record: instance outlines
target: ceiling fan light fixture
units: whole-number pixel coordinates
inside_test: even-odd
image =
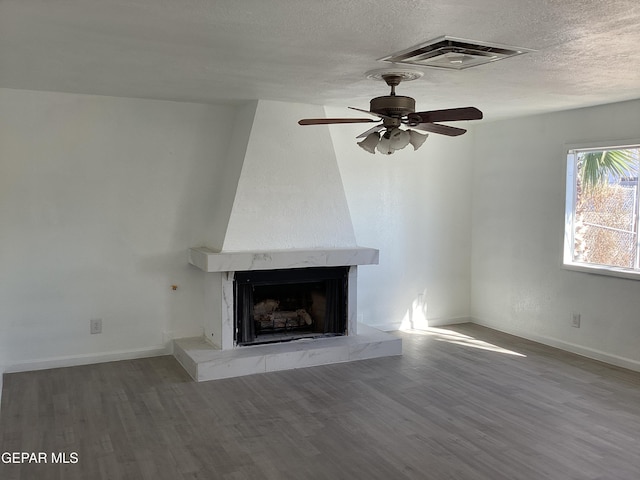
[[[415,151],[423,144],[428,136],[428,134],[422,134],[410,129],[404,130],[400,128],[395,128],[386,132],[382,135],[376,132],[371,133],[365,137],[362,141],[357,143],[361,148],[374,155],[376,150],[385,155],[390,155],[397,151],[402,149],[411,144]]]
[[[410,129],[406,131],[408,132],[410,138],[409,143],[413,146],[414,150],[414,151],[421,147],[424,143],[426,140],[428,136],[428,134],[422,134],[413,130]]]
[[[376,147],[380,140],[380,136],[377,132],[373,132],[367,136],[362,141],[357,143],[358,145],[366,151],[372,154],[375,154]]]

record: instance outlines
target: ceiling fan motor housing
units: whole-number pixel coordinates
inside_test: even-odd
[[[384,96],[373,98],[370,102],[370,111],[383,115],[395,117],[402,117],[414,112],[415,112],[415,100],[411,97],[391,95],[393,96]]]

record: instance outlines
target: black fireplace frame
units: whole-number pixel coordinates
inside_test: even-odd
[[[258,338],[253,318],[253,292],[256,286],[312,283],[323,282],[326,289],[327,306],[323,326],[323,331],[319,332],[314,336],[335,336],[347,334],[348,312],[348,279],[350,267],[346,266],[338,267],[316,267],[269,270],[260,270],[244,271],[235,273],[233,285],[234,297],[234,340],[237,345],[252,345],[294,340],[300,338],[293,335],[285,339],[281,338],[273,340],[268,337]]]

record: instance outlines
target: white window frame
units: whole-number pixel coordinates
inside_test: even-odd
[[[627,268],[577,262],[573,261],[575,207],[576,200],[575,189],[575,159],[576,151],[594,150],[595,151],[617,149],[640,148],[640,139],[636,139],[569,144],[565,145],[564,154],[566,160],[565,181],[565,222],[564,237],[563,260],[562,265],[564,269],[594,274],[640,280],[640,269]],[[640,233],[635,240],[640,243]],[[637,193],[640,197],[640,187]]]

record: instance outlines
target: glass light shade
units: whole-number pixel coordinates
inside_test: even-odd
[[[375,150],[380,138],[380,134],[374,132],[365,137],[363,141],[356,143],[363,149],[372,154],[375,154]]]
[[[428,136],[428,134],[422,134],[417,132],[413,130],[409,130],[407,131],[408,133],[410,138],[409,143],[413,146],[414,150],[414,151],[421,147],[422,145],[426,140]]]
[[[382,136],[382,137],[378,143],[377,148],[378,151],[383,154],[388,155],[392,154],[395,150],[392,146],[391,143],[391,139],[386,136],[386,134]]]
[[[406,131],[399,129],[401,128],[396,128],[391,131],[390,136],[390,145],[394,150],[398,150],[406,147],[410,142],[410,134]]]

